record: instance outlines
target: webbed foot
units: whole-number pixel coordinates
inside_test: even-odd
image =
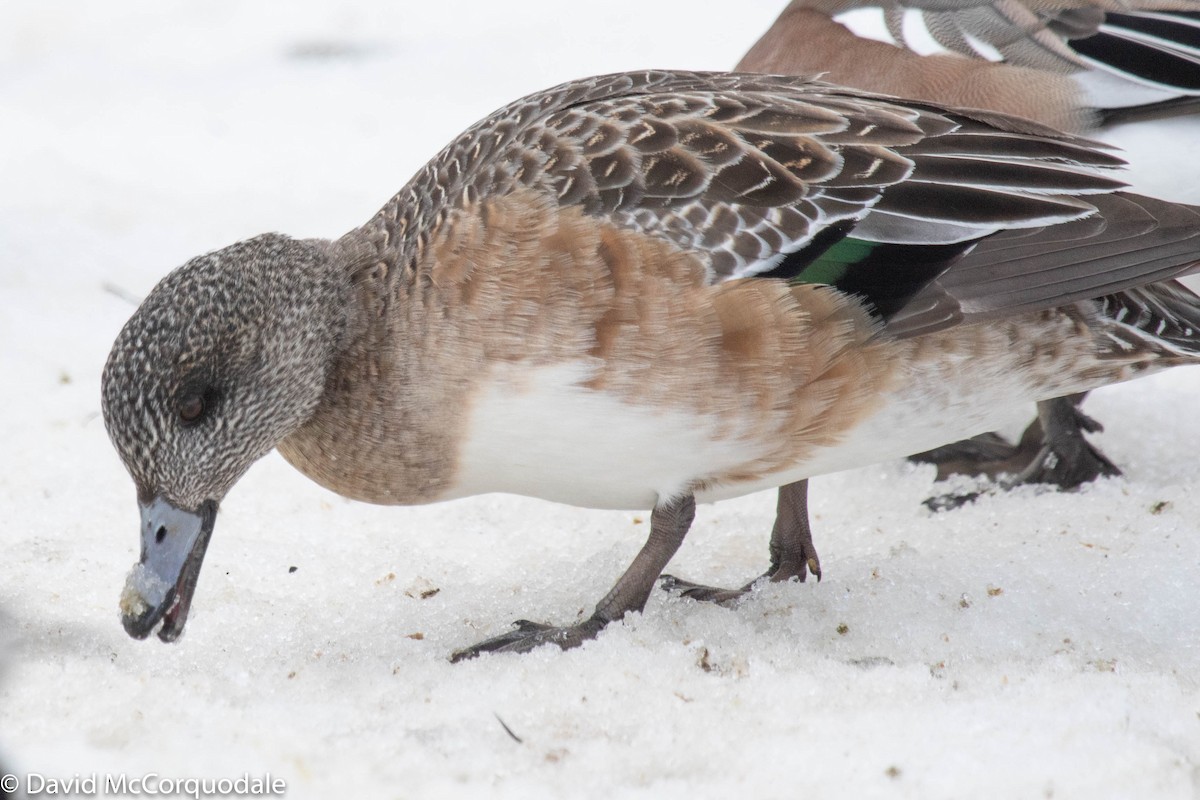
[[[475,657],[485,652],[502,653],[524,653],[544,644],[555,644],[564,650],[572,649],[593,638],[605,627],[608,621],[594,616],[574,626],[558,627],[526,620],[516,620],[515,629],[454,652],[450,659],[452,664]]]
[[[1035,452],[1041,438],[1039,426],[1037,441],[1026,447],[1011,444],[997,433],[986,433],[927,451],[909,456],[911,462],[934,464],[937,468],[937,481],[943,481],[955,475],[977,476],[982,475],[998,480],[1001,475],[1017,473],[1024,467]]]
[[[1085,393],[1038,402],[1038,417],[1027,427],[1018,445],[1009,447],[1011,452],[1004,456],[1003,439],[992,433],[914,456],[912,460],[938,464],[938,481],[952,474],[986,475],[996,480],[996,489],[1004,491],[1027,484],[1053,485],[1063,490],[1073,490],[1102,476],[1117,476],[1122,472],[1085,438],[1084,434],[1103,431],[1102,425],[1079,409]],[[991,491],[982,490],[933,496],[923,503],[932,510],[940,511],[958,508]],[[960,458],[956,460],[950,454],[984,454],[989,448],[1001,456],[996,460]],[[992,436],[999,444],[979,446],[980,441],[990,442]],[[999,476],[1015,473],[1015,477],[1005,479]],[[964,468],[964,462],[972,465]]]
[[[700,584],[664,574],[659,581],[660,588],[667,592],[698,601],[713,602],[719,605],[730,605],[750,591],[755,581],[736,589],[730,589]]]
[[[1122,472],[1084,437],[1084,433],[1094,433],[1104,430],[1101,424],[1081,411],[1079,405],[1082,395],[1069,398],[1059,398],[1039,404],[1039,421],[1044,433],[1042,446],[1029,464],[1015,479],[1014,485],[1029,483],[1051,484],[1068,491],[1103,476],[1118,476]]]

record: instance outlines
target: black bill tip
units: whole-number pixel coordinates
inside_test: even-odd
[[[174,642],[182,634],[206,549],[214,526],[217,504],[211,501],[204,503],[195,511],[182,510],[159,496],[142,506],[142,536],[141,559],[130,572],[120,599],[123,628],[134,639],[145,639],[162,623],[157,637],[164,642]]]

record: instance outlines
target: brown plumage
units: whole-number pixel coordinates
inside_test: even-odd
[[[1138,0],[1129,4],[1094,0],[947,0],[935,3],[910,3],[899,0],[794,0],[736,67],[740,70],[786,74],[820,74],[831,82],[877,92],[957,106],[996,110],[1039,121],[1057,128],[1076,131],[1096,124],[1098,109],[1105,117],[1119,113],[1116,108],[1153,103],[1168,103],[1200,94],[1200,69],[1196,61],[1197,22],[1186,15],[1200,13],[1198,0]],[[865,9],[879,9],[893,43],[862,39],[834,20],[834,16]],[[904,16],[911,11],[943,51],[922,56],[906,36]],[[1115,100],[1123,85],[1143,89],[1145,100]],[[1090,95],[1076,78],[1088,81],[1095,76],[1104,81]],[[1156,36],[1180,35],[1178,42],[1142,34],[1145,25],[1153,25]]]

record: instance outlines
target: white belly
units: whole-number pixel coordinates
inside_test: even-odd
[[[755,443],[737,435],[721,436],[718,421],[684,412],[635,406],[613,395],[581,386],[592,375],[589,365],[578,362],[526,371],[516,367],[500,371],[475,400],[459,461],[458,477],[450,498],[488,492],[507,492],[587,507],[623,509],[650,509],[660,497],[672,497],[686,492],[700,474],[733,468],[754,457]]]
[[[496,373],[473,403],[455,483],[447,498],[491,492],[508,492],[586,507],[649,510],[660,498],[676,496],[717,474],[742,472],[772,445],[746,433],[753,430],[761,437],[762,426],[753,418],[721,420],[684,411],[635,405],[615,395],[581,386],[592,375],[587,365],[581,362],[531,369],[516,364]],[[734,497],[809,477],[907,455],[999,427],[1029,414],[1028,401],[1084,387],[1060,386],[1038,391],[1020,371],[1002,363],[941,362],[925,369],[909,368],[872,416],[847,433],[836,446],[818,449],[801,462],[758,480],[711,485],[696,494],[700,502]]]

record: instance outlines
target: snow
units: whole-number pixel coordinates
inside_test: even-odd
[[[99,419],[99,375],[109,347],[137,297],[188,257],[267,230],[331,237],[367,219],[448,138],[495,107],[526,92],[584,74],[648,66],[729,67],[775,17],[782,0],[569,3],[302,3],[272,4],[49,1],[0,5],[0,362],[5,388],[0,425],[0,759],[18,774],[231,778],[269,774],[286,780],[289,797],[635,797],[1191,798],[1200,790],[1200,495],[1194,453],[1200,440],[1200,370],[1183,369],[1095,393],[1086,408],[1109,428],[1094,440],[1126,473],[1069,495],[1024,490],[936,516],[919,505],[934,490],[932,469],[894,462],[814,480],[813,509],[824,582],[765,586],[732,610],[655,594],[646,609],[577,650],[486,657],[451,667],[447,655],[524,617],[565,623],[590,610],[644,541],[649,514],[591,511],[497,494],[407,510],[354,504],[314,486],[272,454],[255,467],[224,502],[183,639],[171,646],[126,637],[116,607],[139,544],[136,498]],[[775,501],[763,494],[703,507],[670,572],[732,586],[762,570]]]

